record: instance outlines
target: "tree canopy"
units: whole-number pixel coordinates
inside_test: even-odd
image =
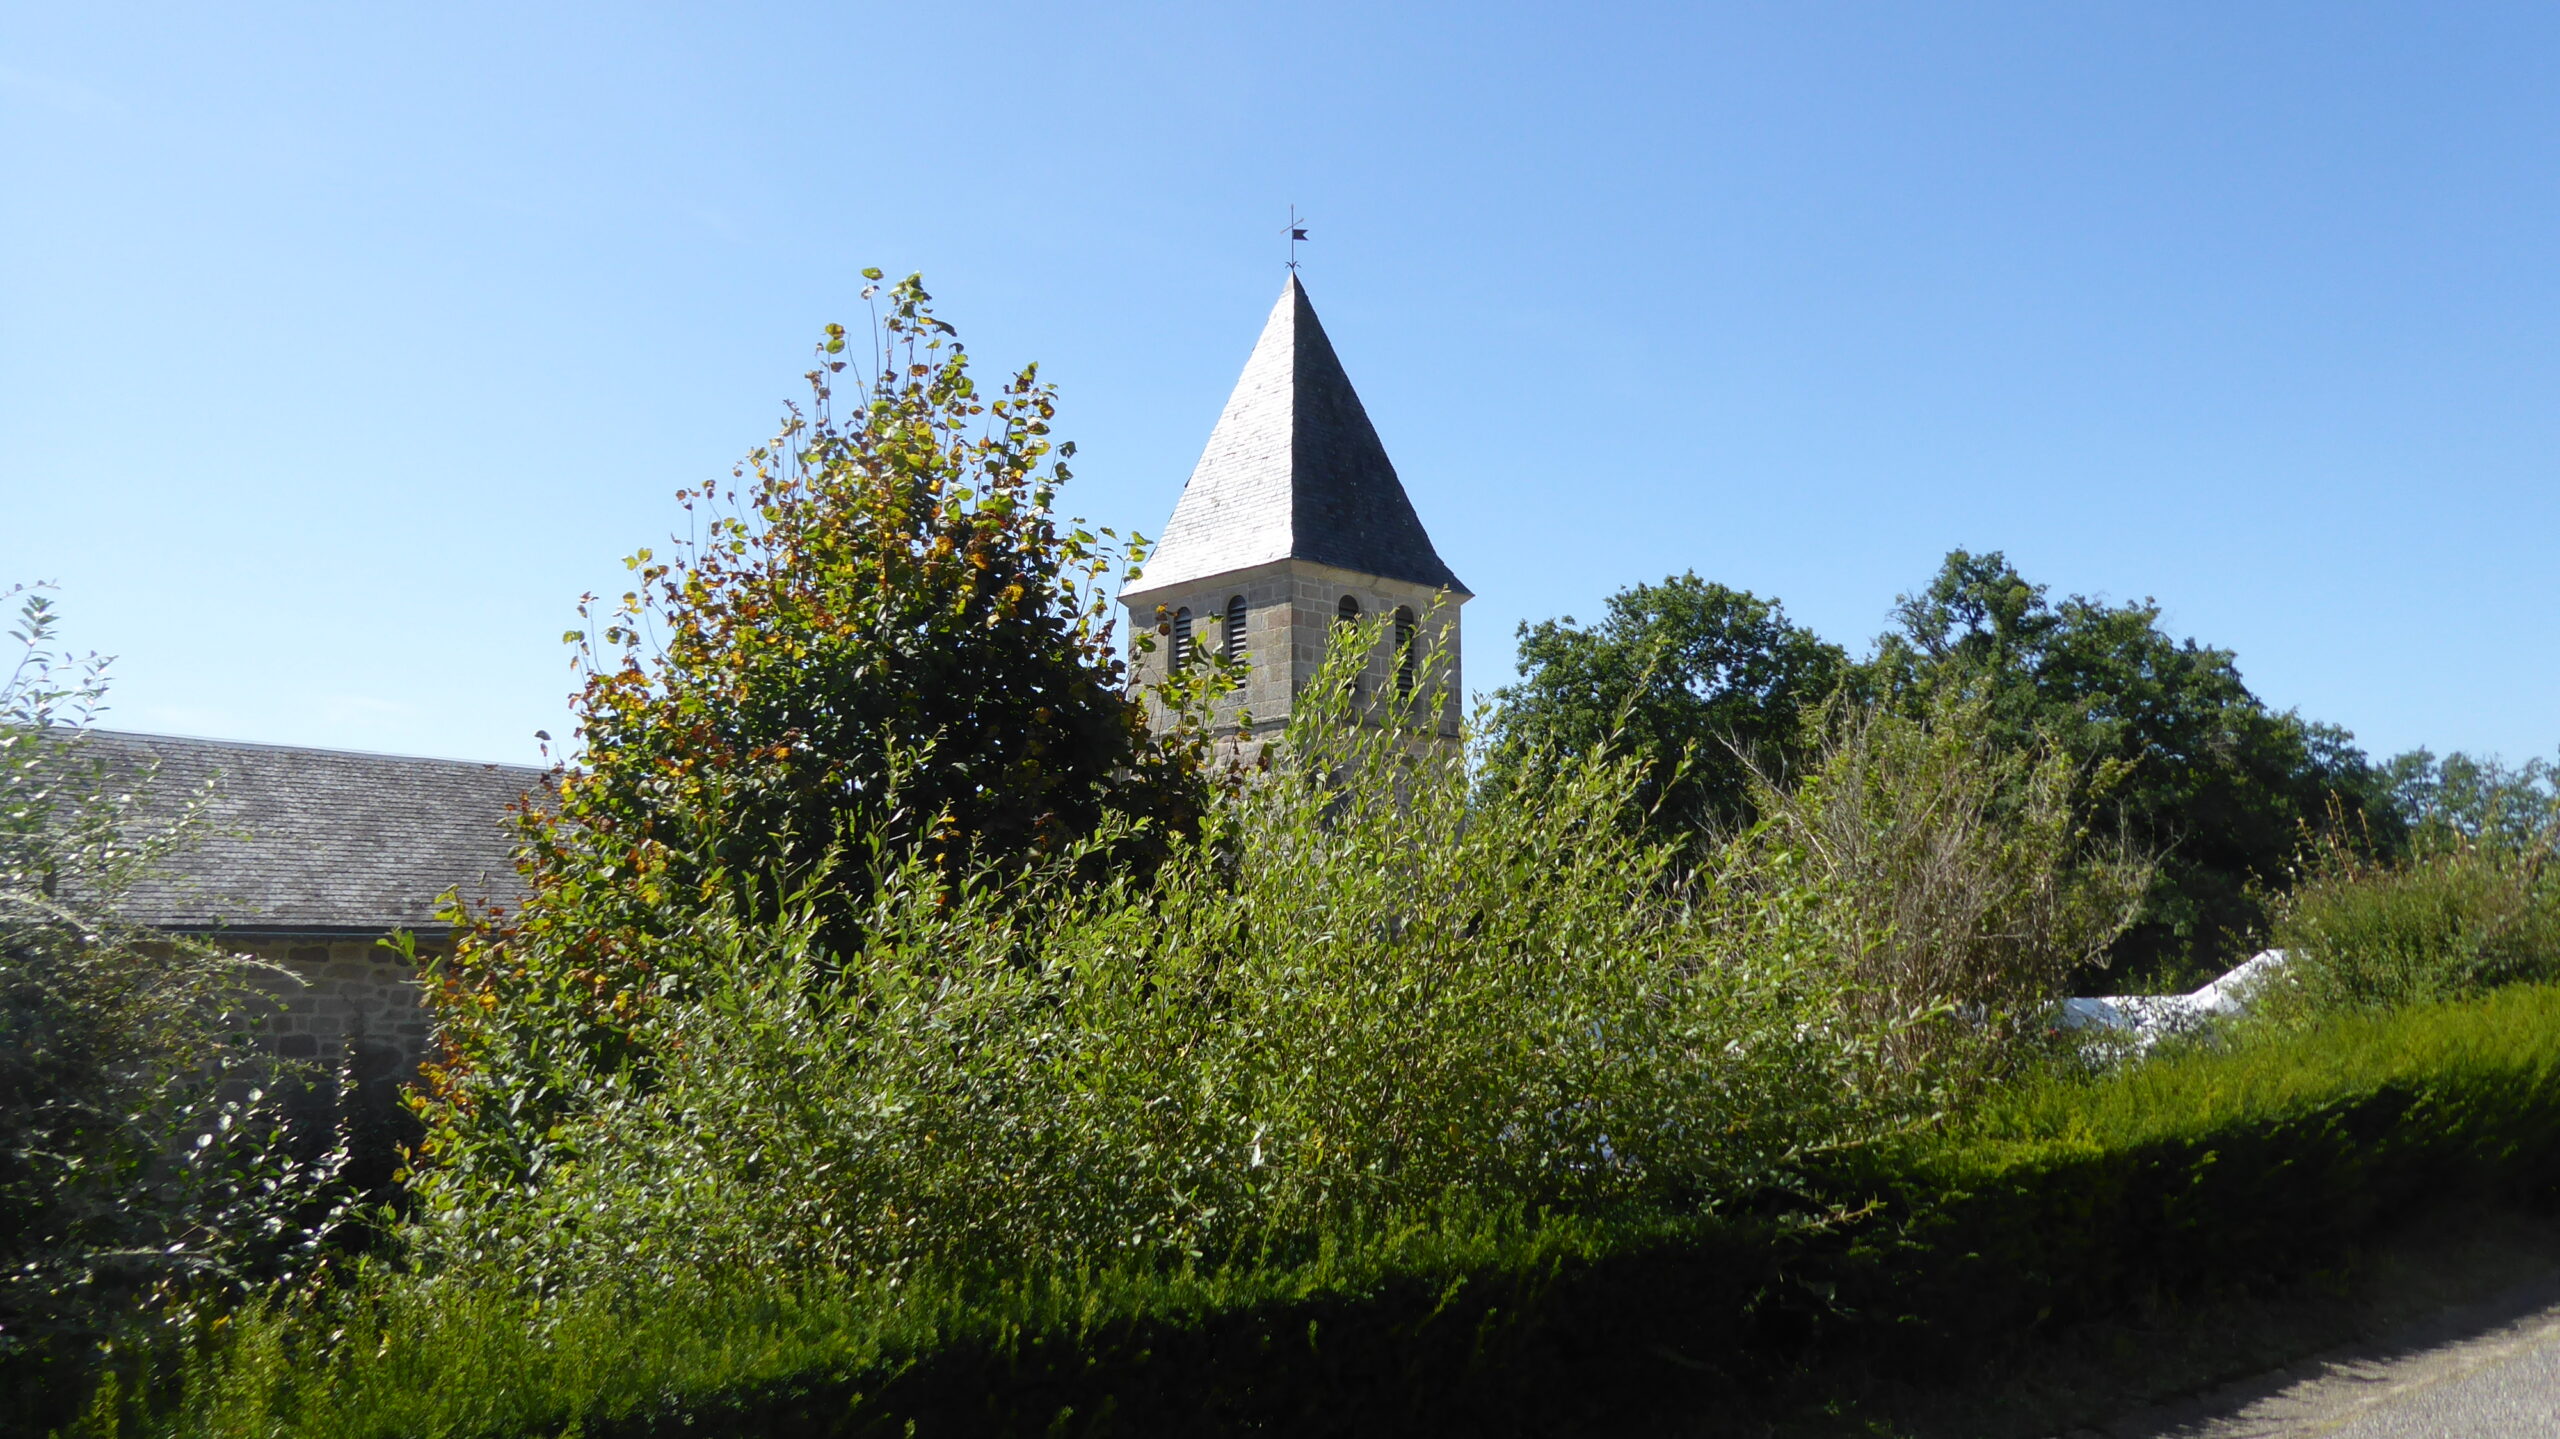
[[[1994,741],[2022,753],[2053,747],[2097,780],[2088,821],[2096,832],[2159,858],[2137,920],[2113,944],[2114,985],[2177,980],[2221,966],[2264,924],[2264,895],[2282,888],[2304,835],[2342,818],[2388,849],[2401,824],[2388,778],[2368,762],[2346,731],[2271,709],[2244,684],[2232,652],[2166,634],[2156,601],[2115,604],[2074,594],[2057,602],[1999,554],[1953,551],[1927,585],[1897,599],[1890,628],[1862,661],[1787,619],[1779,603],[1685,574],[1618,592],[1598,625],[1567,618],[1520,627],[1520,682],[1502,690],[1486,758],[1496,771],[1612,742],[1643,759],[1645,824],[1659,837],[1688,842],[1753,821],[1752,768],[1778,774],[1798,766],[1817,737],[1804,727],[1807,708],[1838,693],[1918,718],[1955,703],[1979,705]]]
[[[1090,532],[1052,512],[1073,446],[1051,440],[1056,393],[1028,366],[992,394],[980,388],[957,336],[915,276],[891,286],[855,404],[839,412],[834,388],[853,361],[843,326],[826,327],[807,412],[792,406],[775,440],[752,451],[725,486],[678,492],[694,532],[665,559],[644,548],[626,561],[638,581],[598,630],[571,631],[585,682],[573,699],[583,766],[554,772],[552,797],[522,813],[520,867],[530,895],[515,912],[474,915],[445,974],[446,1100],[459,1107],[496,993],[566,1007],[563,1032],[585,1035],[591,1060],[611,1064],[638,1011],[675,979],[658,971],[668,917],[721,903],[754,916],[798,903],[815,915],[823,948],[841,953],[858,942],[878,873],[920,854],[945,885],[1045,862],[1142,865],[1198,820],[1204,799],[1195,732],[1154,730],[1129,690],[1113,639],[1107,579],[1127,562],[1110,531]]]
[[[2114,762],[2119,771],[2092,820],[2160,856],[2158,874],[2138,920],[2114,948],[2119,977],[2176,979],[2221,966],[2264,920],[2262,893],[2282,887],[2306,829],[2328,823],[2333,807],[2392,823],[2379,778],[2347,731],[2270,709],[2244,683],[2231,651],[2173,638],[2161,629],[2156,600],[2117,604],[2075,595],[2054,604],[1998,552],[1977,555],[1957,549],[1927,586],[1900,599],[1867,667],[1871,688],[1899,706],[1916,710],[1949,693],[1979,699],[2016,745],[2046,735],[2088,765]]]
[[[1570,617],[1519,628],[1520,683],[1502,689],[1488,751],[1490,764],[1503,769],[1529,762],[1541,752],[1583,753],[1610,739],[1646,761],[1637,797],[1655,834],[1674,838],[1735,828],[1754,817],[1750,780],[1754,762],[1785,769],[1799,751],[1801,711],[1831,694],[1850,672],[1842,649],[1787,619],[1780,603],[1700,579],[1693,571],[1624,590],[1608,599],[1606,618],[1586,628]]]

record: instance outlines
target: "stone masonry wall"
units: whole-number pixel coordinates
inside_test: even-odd
[[[202,937],[223,949],[277,966],[255,974],[253,983],[270,998],[260,1029],[278,1055],[316,1068],[286,1094],[287,1116],[302,1158],[312,1159],[333,1145],[342,1145],[346,1166],[339,1174],[364,1193],[385,1194],[421,1131],[402,1096],[432,1052],[433,1040],[424,986],[415,967],[371,937],[265,936],[217,931]],[[422,939],[418,950],[423,959],[439,950]]]
[[[1158,619],[1186,607],[1192,612],[1195,638],[1205,649],[1222,643],[1224,612],[1232,596],[1246,599],[1248,677],[1241,693],[1229,698],[1216,718],[1225,726],[1249,717],[1255,733],[1268,735],[1288,719],[1298,691],[1314,678],[1335,638],[1339,602],[1346,594],[1359,604],[1364,621],[1388,622],[1399,605],[1413,611],[1419,625],[1424,684],[1442,691],[1441,735],[1458,735],[1463,708],[1458,602],[1420,584],[1380,579],[1302,560],[1283,560],[1128,599],[1132,632],[1158,632],[1155,649],[1134,661],[1133,678],[1140,686],[1161,680],[1171,657],[1169,637]],[[1364,687],[1382,695],[1395,683],[1392,637],[1385,635],[1368,659]]]
[[[284,1057],[335,1064],[352,1048],[361,1067],[408,1078],[428,1056],[432,1037],[422,984],[415,970],[396,952],[369,938],[214,936],[224,947],[279,966],[290,975],[262,975],[260,985],[274,996],[276,1010],[267,1021],[276,1051]],[[431,952],[422,941],[421,955]]]

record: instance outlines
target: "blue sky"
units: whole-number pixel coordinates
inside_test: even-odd
[[[921,271],[984,364],[1042,361],[1083,452],[1065,507],[1119,527],[1160,528],[1279,286],[1287,205],[1312,217],[1304,278],[1440,549],[1470,585],[1468,683],[1505,682],[1518,620],[1593,613],[1611,590],[1683,569],[1784,599],[1794,617],[1860,649],[1951,546],[2001,550],[2054,591],[2161,600],[2174,631],[2232,648],[2263,697],[2354,729],[2368,747],[2551,754],[2560,731],[2560,7],[2415,5],[481,6],[9,6],[0,30],[0,579],[58,579],[72,639],[120,656],[113,723],[133,728],[491,759],[532,759],[535,729],[562,727],[572,604],[676,523],[671,491],[718,475],[768,432],[825,321],[860,321],[860,266]]]

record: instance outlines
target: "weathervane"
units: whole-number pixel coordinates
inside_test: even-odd
[[[1293,271],[1299,267],[1296,257],[1296,244],[1308,239],[1303,217],[1298,214],[1293,203],[1290,207],[1290,218],[1287,230],[1289,241],[1289,257],[1287,268]]]

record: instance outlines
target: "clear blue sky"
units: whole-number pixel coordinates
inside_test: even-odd
[[[1304,277],[1441,551],[1480,595],[1466,612],[1471,687],[1507,681],[1517,621],[1596,611],[1612,589],[1683,569],[1782,598],[1799,620],[1860,649],[1949,547],[1998,548],[2054,590],[2161,600],[2174,631],[2233,648],[2262,696],[2352,728],[2376,754],[2421,744],[2527,757],[2560,743],[2560,7],[2544,5],[1072,5],[550,6],[10,6],[0,30],[0,578],[60,580],[73,639],[122,656],[113,722],[124,727],[467,757],[531,759],[536,728],[561,729],[572,602],[676,522],[670,492],[717,475],[767,433],[823,322],[860,319],[858,267],[921,270],[984,363],[1042,361],[1084,453],[1066,507],[1115,525],[1160,528],[1278,287],[1287,204],[1313,217]]]

